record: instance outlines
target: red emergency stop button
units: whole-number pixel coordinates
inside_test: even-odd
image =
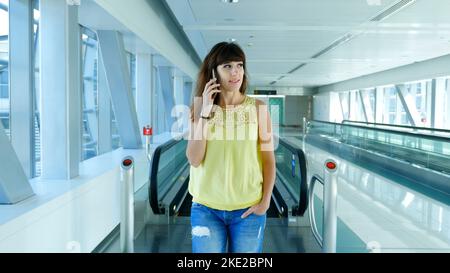
[[[143,135],[146,136],[151,136],[152,134],[152,127],[148,126],[147,126],[143,128]]]
[[[333,162],[327,162],[326,165],[328,169],[330,169],[334,170],[336,168],[336,164]]]
[[[337,169],[337,164],[334,160],[330,159],[329,159],[325,161],[325,166],[327,170],[331,172],[335,172]]]
[[[127,167],[131,165],[133,162],[131,159],[126,159],[123,161],[123,165]]]

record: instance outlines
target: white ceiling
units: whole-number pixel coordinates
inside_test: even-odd
[[[186,77],[189,77],[176,67],[160,54],[132,32],[130,31],[117,20],[92,0],[83,0],[79,10],[79,23],[84,26],[94,31],[101,30],[112,30],[119,31],[123,36],[125,49],[129,52],[136,54],[142,53],[147,54],[153,54],[153,66],[165,66],[172,67],[176,73],[180,74]]]
[[[208,51],[214,44],[233,38],[241,45],[246,53],[251,84],[255,86],[268,86],[275,81],[274,86],[301,86],[306,87],[321,86],[444,55],[450,54],[450,0],[418,0],[379,22],[369,21],[399,1],[397,0],[241,0],[236,4],[228,4],[218,0],[165,0],[183,28],[200,57],[204,58]],[[312,57],[347,34],[353,35],[352,39],[341,44],[317,58]],[[303,63],[307,64],[289,75],[290,71]]]

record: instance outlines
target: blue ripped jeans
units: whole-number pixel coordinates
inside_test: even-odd
[[[264,232],[266,220],[266,215],[260,215],[252,214],[242,220],[241,215],[249,208],[231,211],[216,210],[193,201],[191,209],[192,253],[226,253],[228,244],[228,252],[235,253],[261,253],[263,244]]]

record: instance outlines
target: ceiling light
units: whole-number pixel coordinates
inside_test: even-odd
[[[231,43],[235,42],[237,40],[234,38],[230,38],[227,40]]]
[[[366,0],[367,4],[370,6],[380,6],[381,4],[381,0]]]
[[[240,1],[238,0],[221,0],[221,2],[226,3],[237,3]]]
[[[417,0],[403,0],[399,1],[371,19],[370,20],[370,21],[375,22],[380,22],[390,16],[396,13],[410,5],[412,4]]]

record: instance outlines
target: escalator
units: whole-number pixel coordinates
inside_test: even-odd
[[[150,207],[155,215],[166,215],[171,216],[186,217],[190,216],[190,209],[192,202],[192,196],[188,193],[189,174],[190,166],[185,155],[187,144],[186,140],[182,139],[180,140],[172,140],[158,147],[153,154],[150,176],[149,197]],[[270,206],[267,212],[267,218],[285,218],[291,216],[302,216],[306,210],[307,206],[307,192],[306,169],[305,157],[302,150],[291,145],[280,138],[276,138],[279,144],[275,152],[276,162],[276,181],[274,187]]]

